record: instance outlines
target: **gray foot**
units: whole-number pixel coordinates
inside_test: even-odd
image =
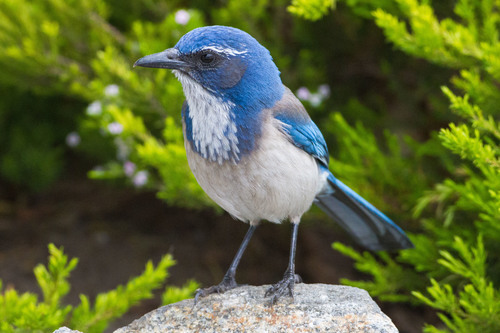
[[[269,288],[266,292],[265,297],[271,297],[271,303],[274,304],[283,296],[290,296],[293,300],[294,294],[294,288],[296,283],[303,282],[299,275],[295,274],[291,271],[287,270],[284,275],[283,279]]]
[[[234,277],[224,277],[224,278],[220,284],[206,288],[196,290],[196,294],[194,300],[194,304],[195,306],[198,301],[201,296],[202,298],[214,293],[223,293],[227,291],[235,288],[239,286],[236,282]]]

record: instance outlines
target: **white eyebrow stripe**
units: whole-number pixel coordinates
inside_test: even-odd
[[[240,55],[248,53],[248,51],[247,50],[241,51],[236,50],[232,48],[225,48],[218,46],[208,46],[201,49],[202,50],[211,50],[219,53],[223,53],[227,55],[235,56],[236,55]]]

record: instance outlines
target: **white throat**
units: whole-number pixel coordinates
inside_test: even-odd
[[[198,83],[186,75],[174,70],[175,75],[182,84],[184,92],[189,108],[189,115],[192,125],[192,137],[195,149],[202,157],[209,160],[220,164],[224,161],[230,160],[236,163],[239,159],[238,155],[239,151],[238,147],[237,128],[233,120],[234,116],[232,111],[233,103],[224,101],[220,98],[213,95]]]

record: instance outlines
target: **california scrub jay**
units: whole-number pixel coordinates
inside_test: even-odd
[[[323,136],[301,103],[281,81],[279,71],[273,61],[269,51],[248,34],[236,28],[221,26],[209,26],[193,30],[182,37],[175,47],[139,59],[134,66],[172,69],[182,85],[186,99],[182,109],[182,120],[186,151],[189,165],[199,184],[214,201],[235,218],[249,223],[249,228],[221,284],[197,291],[196,299],[215,292],[223,292],[238,286],[235,280],[236,269],[252,235],[262,219],[277,223],[289,218],[293,228],[288,267],[282,280],[267,290],[266,296],[271,296],[273,304],[282,295],[293,296],[293,288],[299,277],[295,273],[295,254],[298,226],[302,215],[315,203],[342,226],[358,243],[370,250],[388,250],[409,248],[414,246],[402,230],[386,216],[340,181],[328,170],[329,154]]]

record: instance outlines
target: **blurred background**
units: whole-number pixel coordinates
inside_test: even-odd
[[[315,206],[305,216],[298,236],[297,271],[306,283],[346,284],[366,288],[402,332],[500,332],[500,256],[499,104],[500,48],[498,41],[499,1],[338,0],[222,0],[218,1],[84,0],[0,0],[0,322],[0,332],[50,332],[63,324],[90,332],[110,332],[162,304],[191,296],[194,288],[219,283],[246,231],[246,225],[232,220],[202,192],[187,166],[180,124],[180,110],[184,98],[180,84],[169,71],[131,68],[139,57],[174,46],[180,37],[196,27],[217,24],[244,29],[268,48],[281,72],[282,80],[302,101],[328,142],[333,173],[397,222],[407,232],[417,248],[396,253],[368,253],[359,248]],[[263,224],[250,244],[238,272],[238,282],[258,285],[278,282],[287,266],[290,225]],[[70,258],[79,258],[76,268],[56,249],[46,247],[52,243]],[[177,261],[174,266],[163,264],[167,253]],[[143,269],[150,259],[158,271]]]

